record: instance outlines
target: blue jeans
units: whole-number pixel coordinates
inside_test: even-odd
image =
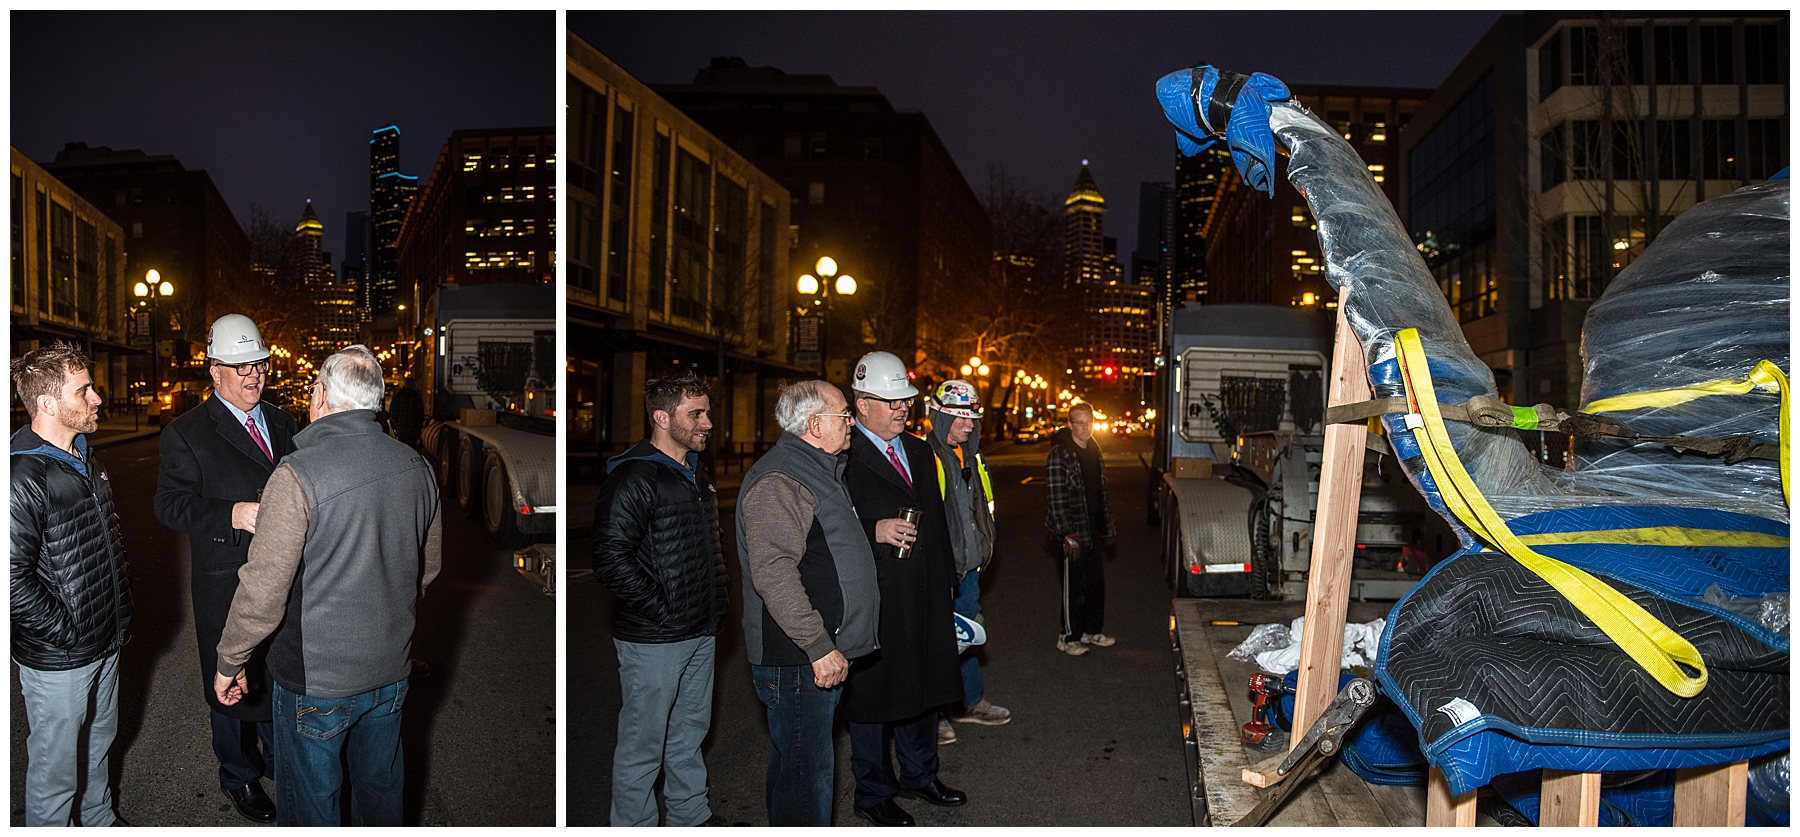
[[[766,706],[771,743],[767,765],[766,800],[770,826],[830,826],[833,801],[835,756],[832,736],[833,716],[842,693],[841,688],[821,689],[815,685],[812,666],[751,666],[756,692]]]
[[[973,706],[984,698],[984,686],[980,666],[974,648],[962,652],[961,674],[964,691],[963,707]],[[979,600],[979,570],[972,570],[960,578],[953,607],[954,612],[972,620],[981,611]]]
[[[109,826],[114,824],[108,760],[117,729],[118,651],[109,656],[79,668],[60,671],[42,671],[19,665],[18,673],[28,726],[24,811],[26,826]]]
[[[614,639],[619,661],[622,697],[614,759],[610,824],[615,827],[658,825],[659,813],[653,789],[659,774],[662,778],[669,827],[703,826],[712,816],[708,801],[707,770],[700,748],[710,728],[715,661],[716,638],[705,636],[690,640],[668,643],[635,643]]]
[[[407,679],[388,686],[344,698],[312,697],[291,692],[276,683],[272,693],[276,743],[278,824],[284,826],[341,826],[341,792],[347,775],[351,790],[351,826],[402,826],[404,765],[400,736],[402,710],[408,689]]]

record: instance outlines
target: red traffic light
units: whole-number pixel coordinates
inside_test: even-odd
[[[1114,367],[1110,366],[1106,366],[1103,370],[1103,374],[1107,377],[1112,377],[1115,373]]]
[[[907,370],[907,378],[909,381],[916,380],[916,372],[913,370]]]

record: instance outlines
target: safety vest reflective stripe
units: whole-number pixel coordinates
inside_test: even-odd
[[[1480,493],[1449,442],[1417,329],[1405,329],[1396,335],[1400,366],[1413,412],[1408,421],[1419,438],[1426,463],[1446,504],[1467,528],[1549,583],[1664,687],[1677,695],[1689,698],[1702,692],[1709,676],[1703,659],[1694,646],[1614,588],[1581,569],[1537,553],[1517,537]],[[1682,670],[1683,664],[1697,672],[1694,676]]]
[[[991,516],[995,511],[995,505],[990,476],[985,464],[985,459],[979,454],[975,454],[976,470],[979,475],[987,502],[988,510]],[[934,461],[937,467],[937,477],[940,490],[940,499],[947,499],[946,478],[942,459],[934,454]]]

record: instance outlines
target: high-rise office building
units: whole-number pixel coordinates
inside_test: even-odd
[[[1203,230],[1226,173],[1232,166],[1228,152],[1216,145],[1192,157],[1184,157],[1177,152],[1171,247],[1174,257],[1167,270],[1168,278],[1159,298],[1165,312],[1175,300],[1192,300],[1204,302],[1207,288],[1206,241]]]
[[[371,236],[368,280],[360,300],[370,318],[393,314],[397,303],[398,273],[398,241],[408,207],[418,188],[418,177],[401,174],[398,169],[400,132],[396,125],[390,125],[374,131],[370,144],[370,201]]]
[[[598,472],[599,454],[620,451],[644,437],[643,387],[646,379],[686,370],[711,379],[715,439],[708,456],[746,458],[772,445],[782,432],[773,420],[773,405],[783,381],[818,376],[818,366],[794,366],[787,318],[793,281],[812,266],[789,268],[795,232],[789,224],[790,192],[773,177],[576,35],[567,34],[568,159],[564,167],[567,209],[566,328],[568,347],[566,413],[573,482],[586,464]],[[836,251],[845,264],[860,264],[846,251]]]
[[[117,408],[128,399],[126,365],[132,346],[151,348],[148,311],[141,319],[146,328],[139,333],[126,308],[136,302],[129,294],[122,249],[125,230],[100,208],[52,176],[16,148],[11,151],[12,196],[11,213],[12,246],[11,313],[12,356],[16,357],[60,339],[78,343],[94,362],[93,379]],[[19,426],[25,408],[14,398],[14,427]]]
[[[1104,228],[1105,202],[1090,172],[1087,160],[1083,160],[1081,170],[1064,203],[1064,289],[1103,284],[1106,280],[1104,245]]]
[[[1255,303],[1317,308],[1335,308],[1336,293],[1327,282],[1314,219],[1304,200],[1286,178],[1285,163],[1275,179],[1273,199],[1246,184],[1225,156],[1212,199],[1199,223],[1199,246],[1204,253],[1205,303]],[[1290,84],[1294,99],[1335,129],[1350,142],[1389,201],[1398,205],[1400,145],[1397,131],[1421,108],[1432,91],[1420,89]],[[1200,168],[1210,176],[1211,165]]]
[[[119,150],[71,142],[42,168],[121,226],[126,288],[142,280],[152,268],[173,287],[173,295],[154,304],[159,364],[169,372],[170,388],[202,392],[209,382],[205,369],[204,340],[212,319],[232,311],[253,311],[267,301],[253,297],[250,241],[204,169],[186,169],[173,155],[147,155],[139,149]],[[148,332],[150,314],[141,321]]]
[[[741,59],[716,58],[686,85],[652,85],[653,90],[790,192],[790,228],[774,231],[794,264],[779,292],[794,309],[821,310],[819,297],[803,298],[793,289],[799,274],[808,273],[826,255],[859,282],[856,294],[835,299],[825,330],[827,377],[846,385],[853,360],[876,347],[897,354],[922,375],[951,375],[972,345],[979,326],[962,317],[968,289],[988,282],[993,252],[992,226],[983,207],[924,114],[897,112],[878,88],[841,86],[826,75],[790,75],[774,67],[748,67]],[[680,271],[683,247],[704,249],[704,235],[688,244],[679,217],[673,231],[670,267]],[[667,293],[679,314],[689,285],[671,283]],[[793,325],[796,332],[819,321],[809,316]]]
[[[332,269],[330,254],[322,249],[326,230],[308,200],[294,233],[295,267],[301,282],[300,290],[308,306],[304,316],[307,323],[304,350],[317,364],[325,356],[341,348],[358,342],[362,319],[357,303],[357,286],[351,283],[339,283]]]
[[[1701,201],[1768,178],[1788,164],[1788,13],[1656,13],[1536,11],[1500,17],[1398,135],[1401,215],[1477,356],[1493,369],[1499,393],[1517,404],[1578,405],[1582,380],[1581,331],[1588,308],[1674,217]]]
[[[345,284],[363,285],[368,279],[368,251],[370,236],[369,212],[365,211],[346,212],[345,225],[345,256],[339,267],[340,280]]]

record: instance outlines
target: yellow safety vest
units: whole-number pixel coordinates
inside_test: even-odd
[[[975,454],[976,469],[983,487],[990,515],[994,514],[995,508],[994,498],[989,473],[986,467],[984,458],[979,454]],[[940,499],[947,499],[946,480],[942,457],[937,456],[934,449],[933,457],[937,467],[937,477],[940,490]]]

